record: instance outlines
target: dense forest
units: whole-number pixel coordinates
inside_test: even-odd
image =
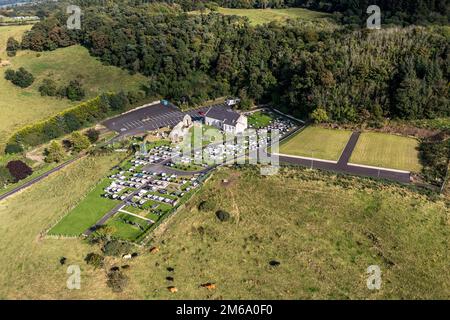
[[[167,12],[163,14],[150,14],[147,6],[128,6],[111,3],[107,7],[91,6],[84,10],[82,30],[70,31],[65,28],[66,15],[63,11],[35,25],[23,40],[21,47],[38,51],[54,49],[80,43],[89,49],[92,55],[99,57],[103,62],[142,73],[150,78],[146,92],[151,95],[159,94],[181,104],[198,104],[209,99],[227,95],[237,95],[244,99],[259,102],[273,102],[279,107],[298,116],[305,117],[317,109],[325,110],[325,120],[340,121],[377,121],[384,117],[394,117],[406,119],[431,118],[450,115],[449,98],[450,57],[448,28],[430,27],[391,28],[375,31],[357,30],[329,22],[308,23],[294,20],[284,25],[274,23],[253,28],[245,18],[216,14],[193,15],[162,5]]]

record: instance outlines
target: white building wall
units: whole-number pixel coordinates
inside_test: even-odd
[[[220,121],[219,120],[207,117],[205,117],[205,124],[208,125],[213,126],[219,129],[223,130],[223,123]]]

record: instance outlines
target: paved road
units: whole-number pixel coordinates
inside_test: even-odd
[[[342,168],[346,167],[355,148],[358,140],[360,136],[360,132],[353,132],[338,161],[338,166]]]
[[[60,165],[29,181],[20,186],[17,187],[4,194],[0,195],[0,201],[5,199],[13,195],[22,190],[23,190],[40,181],[52,174],[62,169],[72,163],[86,156],[86,154],[82,154],[73,159],[61,164]]]

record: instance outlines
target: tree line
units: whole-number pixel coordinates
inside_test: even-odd
[[[447,29],[438,27],[414,27],[377,30],[357,30],[327,22],[312,22],[292,21],[283,25],[275,23],[252,27],[246,18],[216,14],[192,15],[176,11],[158,15],[150,14],[144,6],[117,5],[112,2],[107,7],[91,6],[84,9],[82,30],[66,30],[65,23],[67,17],[64,12],[59,12],[37,24],[23,38],[22,47],[39,51],[80,44],[105,63],[127,69],[132,73],[140,72],[150,78],[146,89],[147,95],[161,95],[181,105],[197,105],[206,100],[228,95],[234,95],[257,102],[272,102],[284,111],[303,117],[311,116],[314,111],[329,121],[343,122],[364,121],[375,123],[386,117],[406,119],[435,118],[450,115],[448,82],[450,66],[449,34]]]

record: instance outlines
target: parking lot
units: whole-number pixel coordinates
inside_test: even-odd
[[[165,105],[161,103],[148,105],[130,112],[126,113],[105,121],[103,124],[109,129],[117,132],[121,135],[129,135],[138,134],[142,132],[156,130],[165,127],[173,127],[181,121],[186,114],[189,114],[193,120],[197,120],[201,117],[200,113],[205,112],[210,108],[227,108],[226,103],[194,109],[184,112],[171,103]]]

